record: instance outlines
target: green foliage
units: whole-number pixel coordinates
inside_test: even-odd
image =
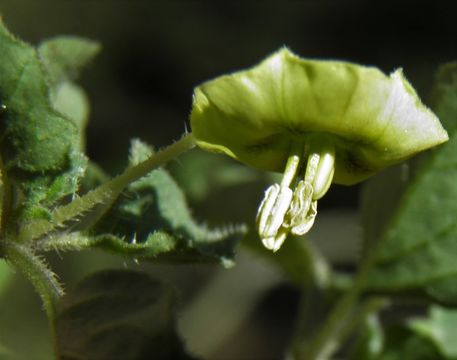
[[[453,359],[457,358],[457,346],[455,334],[455,330],[457,327],[457,311],[453,309],[448,309],[437,306],[432,306],[429,311],[429,316],[426,318],[418,318],[410,320],[409,324],[409,328],[415,331],[419,335],[430,340],[436,347],[442,356],[447,359]]]
[[[7,285],[11,277],[11,272],[6,263],[7,262],[1,261],[0,262],[0,293],[2,293],[2,291]]]
[[[445,358],[441,357],[434,345],[426,339],[420,336],[403,326],[393,326],[388,329],[383,352],[377,358],[377,360],[440,360]]]
[[[348,359],[457,359],[454,330],[457,326],[457,274],[454,263],[457,250],[457,64],[447,64],[439,70],[432,96],[433,108],[449,134],[449,142],[416,159],[384,171],[364,186],[362,201],[364,239],[359,270],[353,275],[334,270],[313,244],[299,237],[313,224],[317,203],[333,181],[345,184],[356,183],[379,170],[447,140],[447,134],[435,116],[421,101],[400,70],[387,77],[377,69],[344,62],[304,60],[283,48],[252,69],[217,78],[196,88],[191,119],[193,133],[158,151],[138,140],[132,140],[128,167],[112,180],[99,166],[85,158],[85,131],[91,108],[84,90],[75,82],[81,70],[95,57],[101,47],[95,42],[78,37],[64,36],[46,40],[36,48],[12,36],[0,21],[0,197],[1,203],[0,256],[0,293],[5,304],[15,306],[8,293],[14,274],[8,267],[15,267],[35,287],[46,310],[57,356],[63,359],[143,359],[158,358],[191,359],[176,330],[175,290],[145,273],[127,270],[112,270],[95,273],[64,294],[63,282],[49,265],[46,253],[98,249],[135,260],[172,264],[218,262],[228,267],[234,264],[238,242],[275,265],[303,295],[290,355],[298,360],[330,358],[347,339]],[[223,152],[254,167],[282,171],[287,163],[284,179],[267,190],[257,223],[261,237],[240,224],[211,227],[193,215],[179,181],[194,200],[201,202],[212,192],[256,180],[258,175],[230,162],[223,162],[199,153],[184,172],[174,167],[177,183],[163,165],[196,145],[208,150]],[[399,295],[412,296],[430,309],[428,317],[403,317],[392,326],[383,320],[384,312],[395,311]],[[0,358],[13,358],[17,355],[12,342],[0,340]],[[267,252],[260,242],[277,251],[289,233],[293,234],[278,253]],[[333,306],[325,322],[319,316],[327,305]],[[312,337],[305,321],[312,318]],[[257,298],[251,291],[245,305]],[[240,209],[246,207],[244,201],[237,201]],[[64,260],[63,269],[73,270]],[[436,306],[444,302],[450,309]]]
[[[47,82],[47,75],[39,56],[34,48],[13,37],[4,27],[0,24],[0,51],[2,58],[0,68],[1,78],[0,93],[2,104],[6,106],[4,137],[1,145],[4,167],[34,173],[46,171],[58,171],[65,167],[73,145],[77,139],[76,125],[69,119],[58,113],[51,104]]]
[[[379,245],[376,249],[376,265],[370,275],[367,286],[371,290],[403,292],[409,290],[421,291],[436,300],[451,304],[457,304],[455,261],[455,254],[457,250],[457,223],[455,218],[457,191],[457,164],[455,155],[457,151],[457,141],[456,104],[450,99],[455,99],[457,88],[455,68],[447,67],[446,73],[442,72],[437,81],[437,91],[435,95],[435,108],[445,124],[450,135],[450,141],[437,149],[411,171],[410,179],[406,180],[397,175],[385,174],[374,182],[366,186],[363,214],[373,220],[377,218],[378,224],[371,222],[366,233],[374,237],[379,232]],[[373,231],[373,227],[379,226],[379,221],[384,222],[386,212],[392,214],[382,231]],[[404,187],[404,191],[398,190],[399,199],[388,201],[385,194]]]
[[[77,85],[74,81],[78,76],[83,67],[91,61],[96,56],[100,49],[100,45],[93,41],[87,39],[71,36],[62,36],[51,39],[49,39],[40,44],[37,50],[41,60],[47,72],[47,78],[50,88],[50,98],[55,109],[62,114],[70,118],[76,125],[79,131],[79,140],[80,150],[84,151],[84,130],[89,118],[89,102],[83,89]]]
[[[0,65],[0,101],[6,107],[1,117],[3,132],[0,148],[2,163],[2,174],[5,185],[6,201],[14,194],[18,194],[19,199],[12,209],[7,209],[18,223],[27,222],[33,219],[50,217],[49,209],[65,196],[76,192],[78,181],[84,173],[86,162],[84,155],[77,150],[82,133],[78,131],[73,111],[63,111],[62,96],[58,96],[59,107],[53,100],[53,93],[48,86],[50,82],[57,95],[57,88],[72,71],[70,66],[64,67],[63,59],[59,72],[52,67],[54,58],[50,51],[43,51],[50,46],[43,45],[42,52],[15,38],[0,23],[0,51],[2,58]],[[80,39],[81,48],[94,47]],[[80,67],[86,59],[81,59]]]
[[[154,155],[150,148],[138,141],[133,142],[130,166],[120,175],[110,180],[96,164],[89,164],[83,152],[85,147],[84,131],[89,115],[89,103],[83,90],[74,82],[79,72],[98,52],[99,46],[95,42],[75,37],[58,37],[44,42],[36,49],[16,38],[0,23],[0,113],[3,131],[0,141],[1,199],[1,211],[0,256],[17,269],[31,282],[40,296],[49,319],[57,327],[52,329],[64,358],[74,358],[75,352],[97,354],[96,358],[111,358],[116,351],[124,350],[125,358],[149,357],[152,352],[160,357],[189,358],[178,346],[179,341],[174,330],[172,316],[166,316],[154,328],[144,327],[141,331],[137,322],[107,322],[106,316],[119,319],[119,311],[127,315],[130,306],[137,314],[154,313],[158,318],[165,309],[171,315],[171,295],[160,285],[143,281],[139,275],[115,273],[109,286],[118,286],[124,280],[130,294],[124,298],[120,295],[127,290],[121,286],[116,294],[93,298],[93,293],[68,307],[59,307],[59,314],[56,318],[56,306],[63,294],[63,287],[41,253],[56,250],[79,250],[98,247],[121,255],[156,260],[160,254],[163,261],[219,261],[226,265],[232,264],[236,244],[245,232],[244,226],[229,226],[212,230],[196,222],[191,216],[183,193],[168,173],[162,169],[153,170],[194,146],[193,138],[188,136]],[[88,321],[92,331],[84,332],[85,338],[74,336],[87,315],[94,319],[94,308],[97,312],[107,304],[112,306],[99,313],[100,324]],[[96,284],[92,290],[106,291],[106,277],[95,278]],[[6,288],[9,275],[2,267],[0,274],[2,289]],[[109,347],[115,333],[121,349]],[[160,293],[160,300],[143,289],[151,284],[151,292]],[[79,291],[87,290],[86,283]],[[66,301],[76,296],[73,292]],[[6,354],[7,350],[2,347],[0,351]],[[126,193],[118,198],[124,189]],[[127,280],[121,276],[130,276]]]
[[[373,360],[378,358],[383,347],[384,339],[384,335],[383,331],[382,326],[377,315],[372,315],[367,318],[365,322],[361,328],[350,357],[351,360]]]
[[[242,226],[229,226],[218,229],[209,229],[205,226],[197,224],[191,215],[184,195],[172,178],[164,169],[157,169],[141,179],[130,184],[124,194],[105,217],[105,219],[95,230],[98,235],[93,241],[97,246],[136,256],[153,258],[162,254],[170,257],[189,261],[196,258],[207,257],[221,260],[229,266],[234,255],[234,248],[246,229]],[[152,155],[152,149],[138,140],[133,140],[131,148],[130,159],[131,166],[139,163]]]
[[[174,294],[171,288],[144,273],[124,270],[108,270],[96,273],[85,279],[60,300],[55,326],[58,334],[58,351],[60,358],[65,359],[123,359],[130,360],[150,359],[153,353],[154,358],[167,359],[193,359],[185,353],[184,348],[174,328],[175,319],[174,312]]]

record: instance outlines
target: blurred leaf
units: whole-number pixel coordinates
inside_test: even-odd
[[[193,359],[185,351],[181,341],[175,330],[174,305],[174,295],[171,289],[144,273],[125,270],[109,270],[96,273],[82,281],[77,287],[62,298],[55,324],[58,341],[58,351],[61,359],[123,359],[127,360],[156,359]]]
[[[180,162],[171,164],[170,171],[188,197],[196,201],[202,201],[210,193],[225,187],[238,185],[257,180],[258,176],[253,170],[234,161],[227,157],[204,151],[196,148],[194,151],[186,153],[180,158]]]
[[[0,294],[5,289],[9,282],[11,277],[12,273],[8,264],[4,261],[0,259]]]
[[[81,68],[85,66],[97,55],[100,50],[100,46],[97,42],[84,38],[73,36],[59,36],[54,38],[45,40],[39,45],[38,50],[40,56],[47,70],[52,86],[56,86],[65,81],[72,80],[77,77]]]
[[[284,243],[280,250],[276,252],[272,252],[264,247],[256,231],[250,231],[243,240],[242,244],[259,255],[267,259],[282,269],[288,278],[297,285],[304,287],[311,285],[323,286],[328,280],[330,270],[327,264],[320,254],[313,248],[310,242],[302,237],[289,236]]]
[[[16,358],[9,349],[5,347],[0,344],[0,359],[4,360],[11,359],[16,359]]]
[[[217,229],[209,229],[205,226],[196,223],[192,217],[187,205],[185,196],[171,177],[164,169],[158,169],[130,185],[127,192],[117,203],[96,229],[97,235],[93,240],[96,245],[127,254],[134,252],[137,256],[152,257],[162,254],[173,257],[177,256],[199,258],[203,256],[221,260],[225,264],[230,264],[234,254],[234,249],[240,239],[245,233],[245,226],[229,226]],[[149,156],[153,152],[150,148],[136,139],[132,144],[130,162],[135,164]]]
[[[412,319],[409,323],[409,328],[413,330],[418,334],[428,339],[433,342],[441,354],[446,358],[453,359],[457,359],[457,337],[456,333],[457,325],[457,311],[436,306],[431,306],[428,318],[420,318]]]
[[[437,72],[434,87],[432,90],[431,101],[432,99],[433,109],[438,116],[443,125],[448,131],[456,128],[457,100],[457,62],[451,62],[441,65]]]
[[[377,315],[371,314],[365,321],[359,332],[359,336],[356,340],[353,350],[350,357],[351,360],[368,360],[377,359],[380,354],[382,350],[384,340],[384,336],[382,328]]]
[[[401,326],[394,326],[387,329],[385,345],[382,353],[376,360],[443,360],[445,359],[439,354],[434,346],[431,342],[424,338],[415,334],[410,330]]]
[[[60,36],[45,41],[40,44],[38,51],[46,70],[51,87],[51,97],[54,108],[61,113],[73,120],[79,130],[80,150],[84,150],[85,142],[84,130],[89,118],[89,102],[85,93],[81,88],[72,82],[79,74],[80,70],[92,60],[100,50],[100,45],[94,41],[74,36]]]
[[[77,126],[80,134],[79,137],[79,150],[84,151],[85,147],[85,130],[89,117],[89,101],[85,93],[82,88],[70,82],[65,82],[59,86],[53,97],[53,105],[57,111],[72,119]]]
[[[415,174],[408,184],[383,231],[376,230],[373,222],[366,227],[366,234],[374,236],[381,232],[375,267],[368,278],[367,288],[371,290],[392,291],[421,290],[436,300],[457,305],[457,274],[454,269],[457,256],[457,178],[457,113],[452,113],[457,107],[450,99],[456,100],[457,84],[456,67],[446,69],[452,74],[440,72],[438,82],[440,91],[435,93],[435,106],[439,116],[447,126],[450,136],[449,142],[436,149],[430,156],[418,166]],[[383,200],[390,198],[389,192],[398,190],[398,176],[396,182],[388,180],[375,186],[370,183],[364,194],[365,198],[363,212],[373,219],[377,218],[383,221],[386,205]]]

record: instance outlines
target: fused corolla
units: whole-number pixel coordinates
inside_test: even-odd
[[[257,228],[265,247],[277,251],[289,233],[303,236],[311,227],[317,212],[317,200],[325,194],[332,182],[348,185],[360,182],[383,168],[402,161],[419,152],[447,141],[448,135],[435,115],[423,104],[400,70],[395,70],[389,77],[376,68],[357,65],[349,62],[301,59],[286,48],[282,48],[253,68],[220,77],[202,84],[195,89],[191,119],[192,132],[198,145],[205,150],[222,152],[250,166],[270,171],[284,171],[283,181],[268,188],[257,215]]]

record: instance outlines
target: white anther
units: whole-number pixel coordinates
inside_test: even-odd
[[[284,221],[284,218],[289,208],[290,203],[292,199],[293,193],[291,189],[279,186],[278,184],[274,184],[267,189],[264,198],[259,207],[257,215],[257,226],[259,235],[266,247],[273,250],[276,246],[279,231]],[[285,237],[281,240],[284,241]]]

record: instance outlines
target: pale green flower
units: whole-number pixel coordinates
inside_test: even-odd
[[[398,70],[387,76],[377,69],[340,61],[322,61],[301,59],[284,47],[251,69],[220,77],[199,86],[195,89],[191,121],[192,131],[198,145],[203,149],[224,153],[250,166],[271,171],[284,171],[283,181],[268,188],[259,209],[257,223],[260,237],[267,248],[277,251],[289,232],[301,236],[311,228],[317,211],[317,200],[325,194],[332,182],[349,185],[363,180],[385,167],[402,161],[421,151],[447,141],[448,137],[436,116],[422,104],[415,91],[404,77],[402,71]]]

